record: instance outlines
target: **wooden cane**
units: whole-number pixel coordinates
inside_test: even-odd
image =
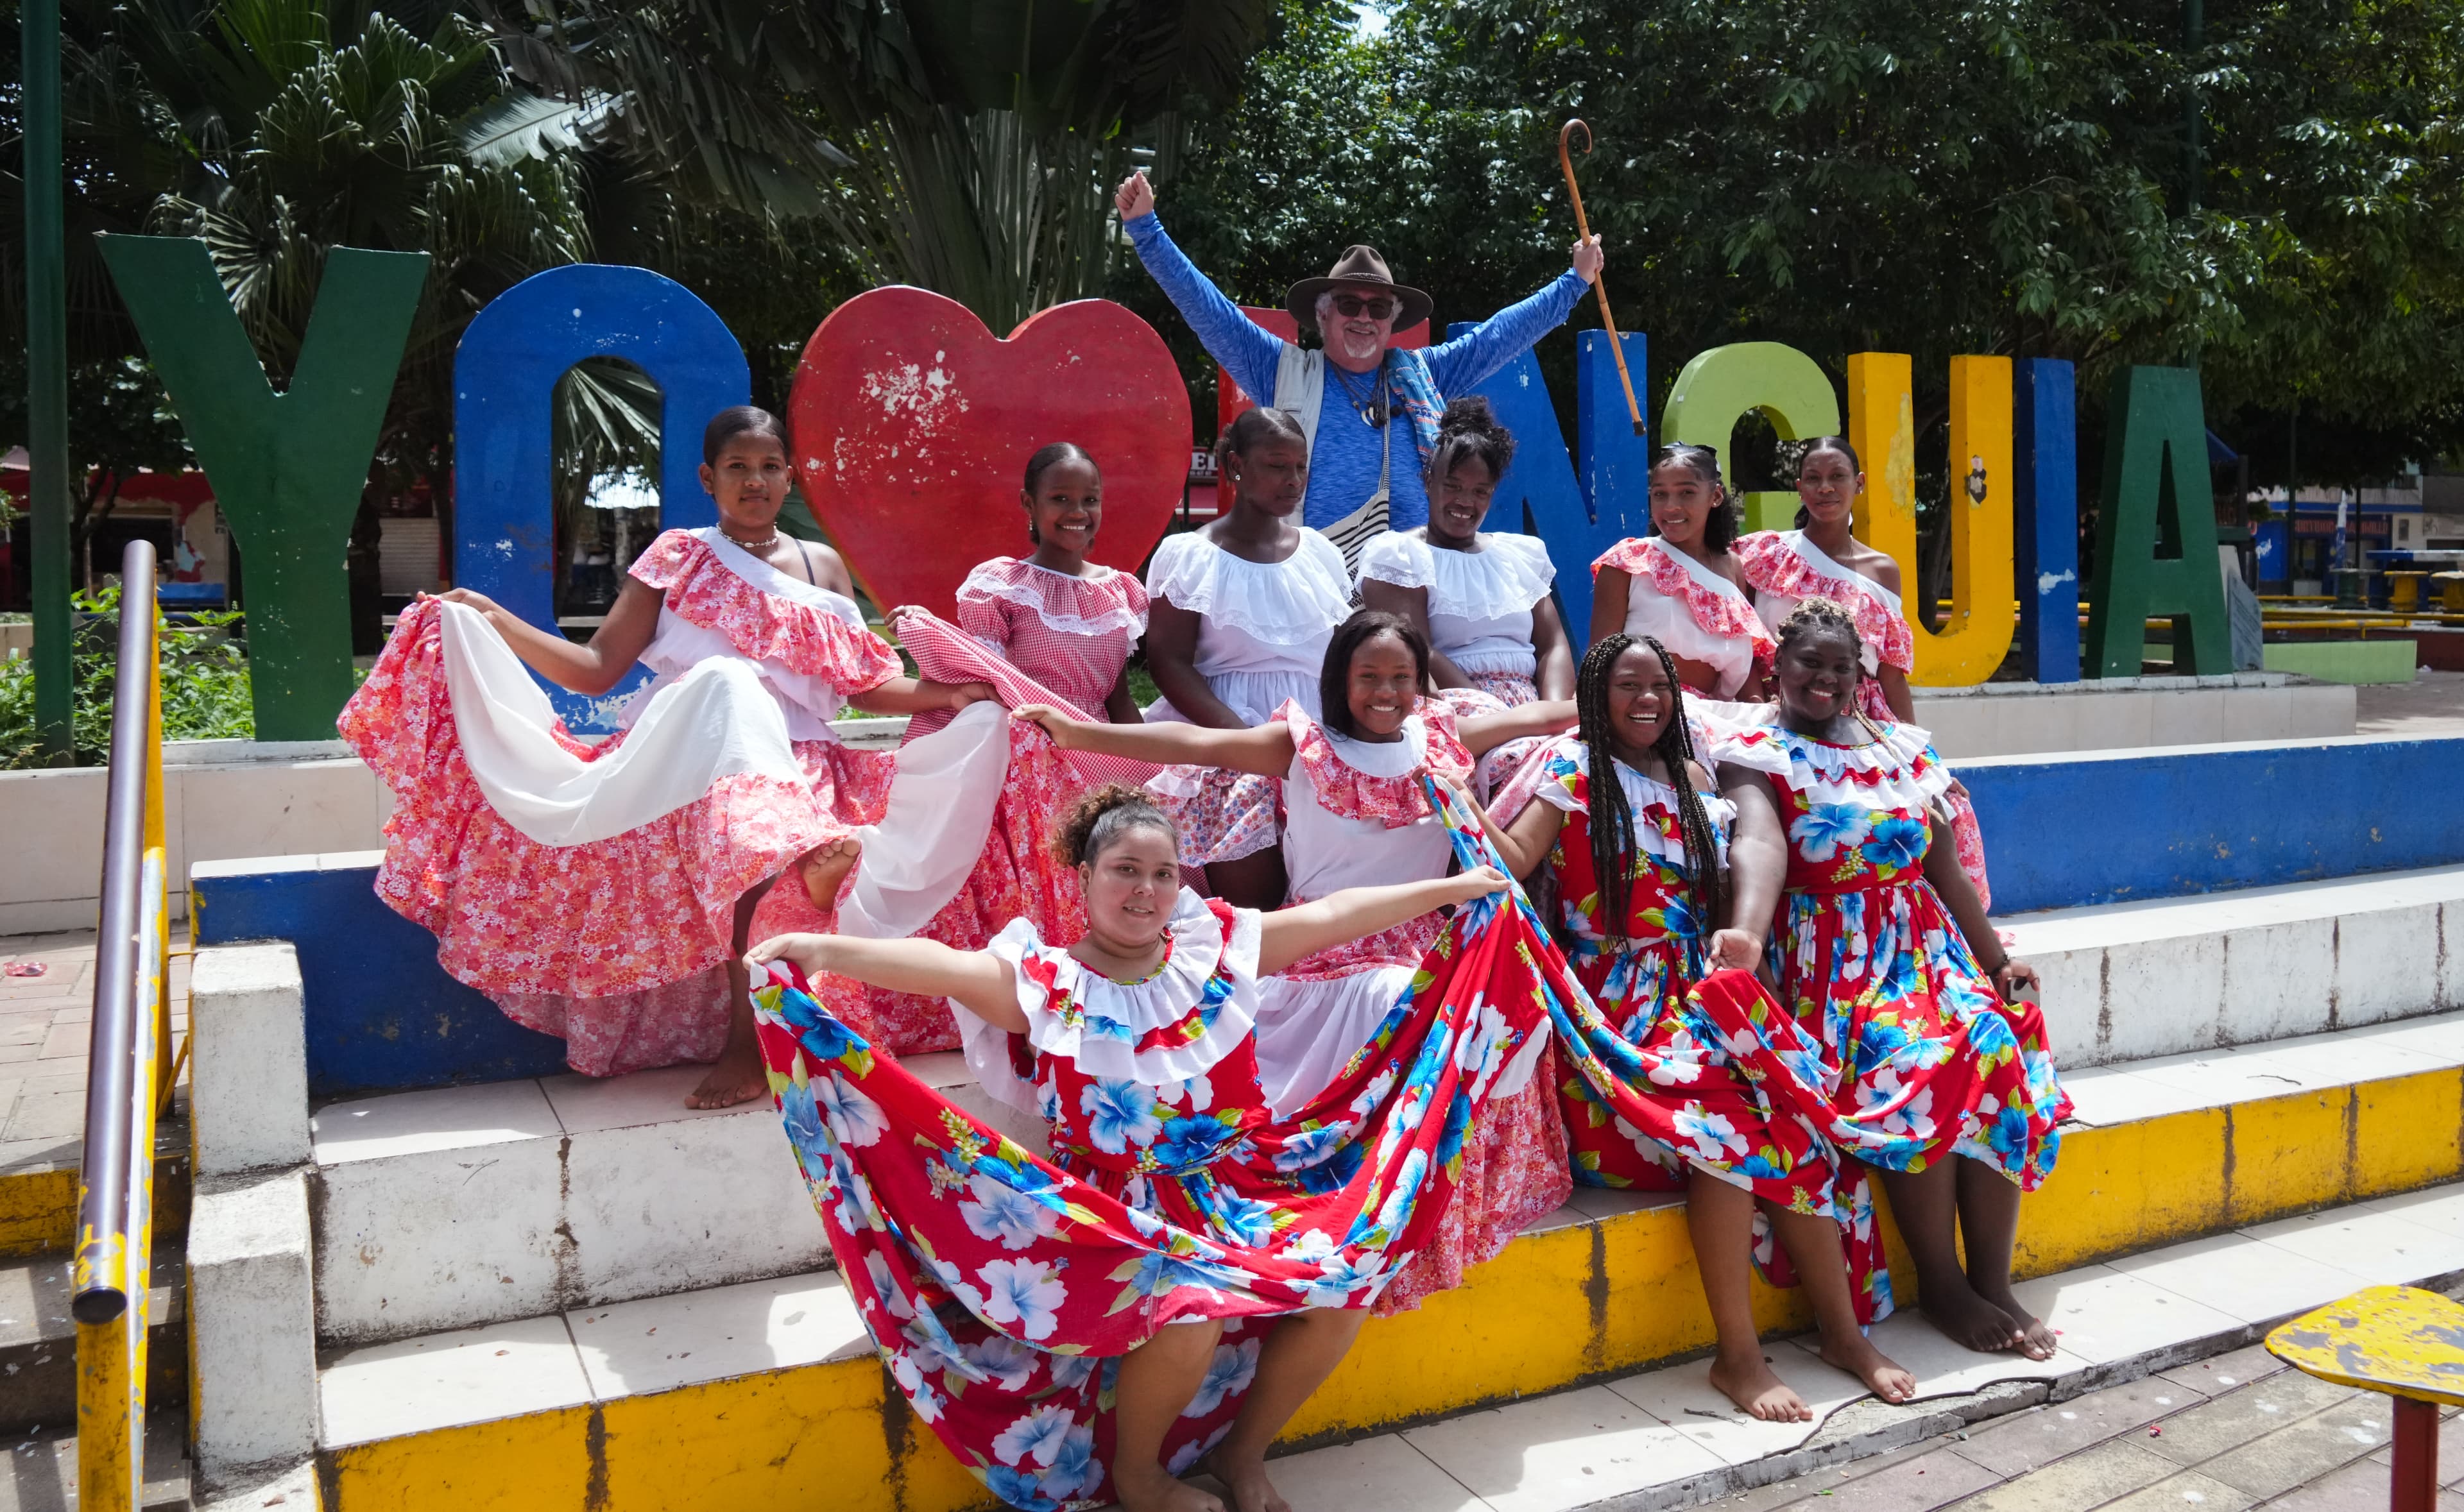
[[[1604,276],[1595,276],[1594,285],[1604,326],[1610,338],[1612,355],[1624,390],[1636,436],[1645,435],[1646,429],[1606,294]],[[1587,219],[1572,163],[1569,143],[1572,133],[1578,127],[1584,131],[1587,156],[1593,149],[1593,135],[1587,123],[1578,118],[1570,120],[1560,131],[1560,160],[1581,240],[1590,241]]]

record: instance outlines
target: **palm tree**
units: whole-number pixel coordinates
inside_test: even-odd
[[[872,280],[913,283],[957,297],[1002,333],[1042,306],[1095,293],[1110,264],[1109,188],[1142,146],[1170,157],[1179,136],[1174,113],[1189,99],[1228,99],[1272,10],[1264,0],[820,0],[802,5],[744,0],[481,0],[517,73],[691,201],[825,225],[861,256]]]

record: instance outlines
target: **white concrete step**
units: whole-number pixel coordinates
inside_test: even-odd
[[[831,1264],[826,1239],[768,1100],[700,1112],[683,1106],[703,1068],[689,1065],[605,1080],[569,1076],[414,1091],[330,1103],[312,1115],[314,1247],[319,1337],[328,1345],[358,1343],[825,1268]],[[982,1117],[993,1113],[956,1053],[908,1058],[906,1065]]]
[[[2457,963],[2450,958],[2448,909],[2464,902],[2464,866],[2448,866],[2311,883],[2015,915],[1998,921],[2043,975],[2043,1000],[2056,1061],[2064,1067],[2081,1067],[2261,1042],[2436,1012],[2457,1005]],[[2464,946],[2464,910],[2459,910],[2455,940]]]
[[[600,1082],[572,1076],[398,1093],[329,1104],[313,1117],[318,1330],[328,1347],[362,1344],[827,1268],[827,1245],[768,1103],[706,1113],[681,1106],[701,1070],[682,1067]],[[2137,1118],[2282,1093],[2324,1076],[2341,1083],[2464,1063],[2464,1025],[2423,1018],[2417,1032],[2267,1051],[2276,1040],[2433,1014],[2450,1002],[2444,909],[2464,896],[2464,866],[2299,887],[2051,912],[2008,921],[2020,950],[2044,970],[2050,1034],[2084,1120]],[[911,1058],[909,1065],[977,1114],[1025,1139],[1039,1132],[984,1099],[955,1054]],[[2227,1063],[2232,1073],[2182,1072],[2163,1057]],[[2166,1091],[2166,1079],[2189,1074],[2191,1087]],[[2097,1066],[2129,1073],[2108,1085]]]

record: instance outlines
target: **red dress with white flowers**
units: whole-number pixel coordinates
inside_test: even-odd
[[[865,627],[851,602],[780,574],[712,531],[668,531],[632,565],[631,576],[663,593],[660,627],[644,658],[660,678],[631,704],[625,731],[594,745],[573,737],[538,698],[541,734],[585,769],[605,766],[649,725],[662,701],[682,697],[693,667],[717,658],[742,664],[752,674],[729,686],[759,690],[732,707],[779,736],[793,763],[720,775],[692,800],[609,836],[573,844],[544,844],[512,823],[489,799],[466,751],[466,732],[493,751],[503,732],[465,731],[462,720],[506,716],[493,700],[457,708],[450,688],[445,613],[476,614],[431,599],[414,604],[338,721],[341,735],[388,785],[396,800],[376,890],[389,906],[439,935],[439,963],[527,1027],[565,1039],[571,1068],[595,1077],[716,1057],[726,1034],[733,909],[816,846],[879,816],[892,770],[887,754],[852,753],[828,733],[840,698],[873,689],[901,671],[895,652]]]
[[[1424,701],[1393,743],[1349,739],[1328,731],[1294,702],[1278,711],[1295,741],[1295,759],[1287,777],[1284,851],[1289,881],[1287,905],[1311,901],[1346,887],[1422,881],[1445,874],[1453,850],[1421,780],[1426,772],[1463,779],[1473,767],[1446,704]],[[1380,1315],[1412,1309],[1429,1295],[1460,1285],[1464,1267],[1491,1259],[1529,1223],[1563,1205],[1572,1186],[1543,1035],[1501,1080],[1485,1114],[1462,1141],[1458,1197],[1437,1231],[1378,1298]],[[1260,1060],[1269,1096],[1279,1110],[1306,1104],[1365,1045],[1375,1045],[1401,1022],[1401,1006],[1442,921],[1431,915],[1294,963],[1263,984],[1259,1019]]]

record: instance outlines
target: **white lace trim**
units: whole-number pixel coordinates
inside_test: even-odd
[[[998,600],[1032,610],[1045,625],[1058,633],[1092,637],[1119,630],[1134,638],[1145,634],[1147,614],[1119,597],[1118,573],[1110,568],[1099,568],[1099,577],[1074,578],[1023,559],[1001,558],[977,565],[957,592],[958,602]],[[1111,603],[1094,614],[1075,613],[1054,606],[1054,595],[1043,591],[1044,579],[1083,611],[1088,589],[1115,595]],[[1029,579],[1003,576],[1009,569],[1023,569],[1040,577]]]
[[[1066,950],[1041,941],[1028,920],[1014,919],[985,948],[1016,968],[1017,997],[1028,1022],[1026,1038],[1040,1051],[1068,1059],[1089,1078],[1132,1080],[1147,1085],[1165,1085],[1203,1075],[1250,1036],[1258,1005],[1257,963],[1261,941],[1261,916],[1254,910],[1238,909],[1227,935],[1204,901],[1186,887],[1179,892],[1167,929],[1172,940],[1170,958],[1152,978],[1133,984],[1117,983],[1088,967]],[[1151,1031],[1178,1023],[1191,1012],[1228,951],[1235,986],[1205,1033],[1194,1042],[1140,1051],[1136,1042]],[[1030,955],[1055,966],[1054,992],[1067,991],[1080,1008],[1080,1022],[1071,1023],[1050,1008],[1047,994],[1023,967]]]
[[[1151,600],[1167,599],[1179,607],[1238,630],[1260,643],[1281,646],[1306,644],[1325,637],[1351,613],[1351,579],[1338,549],[1320,533],[1303,528],[1295,552],[1281,564],[1253,563],[1226,552],[1197,531],[1167,537],[1156,550],[1145,579]]]
[[[1632,768],[1620,759],[1612,761],[1630,812],[1639,819],[1646,815],[1676,816],[1679,799],[1673,786]],[[1698,793],[1714,832],[1719,866],[1725,866],[1736,811],[1734,802],[1716,793]],[[1637,825],[1634,834],[1639,851],[1681,867],[1687,865],[1682,839],[1663,838],[1656,825]],[[1553,737],[1550,746],[1533,755],[1540,761],[1562,759],[1589,775],[1589,752],[1578,736],[1571,734]],[[1588,812],[1586,807],[1562,781],[1544,778],[1534,796],[1565,813]]]
[[[1489,621],[1530,612],[1549,593],[1555,572],[1544,542],[1532,537],[1484,532],[1480,553],[1434,548],[1415,533],[1394,532],[1373,539],[1362,559],[1360,578],[1429,589],[1428,614],[1472,621]]]
[[[1793,790],[1817,801],[1849,803],[1864,807],[1925,808],[1948,790],[1953,776],[1931,748],[1929,733],[1913,725],[1892,723],[1877,726],[1877,739],[1847,747],[1798,734],[1778,724],[1771,706],[1695,705],[1703,717],[1699,726],[1709,737],[1706,748],[1698,752],[1705,760],[1728,763],[1780,778]]]

